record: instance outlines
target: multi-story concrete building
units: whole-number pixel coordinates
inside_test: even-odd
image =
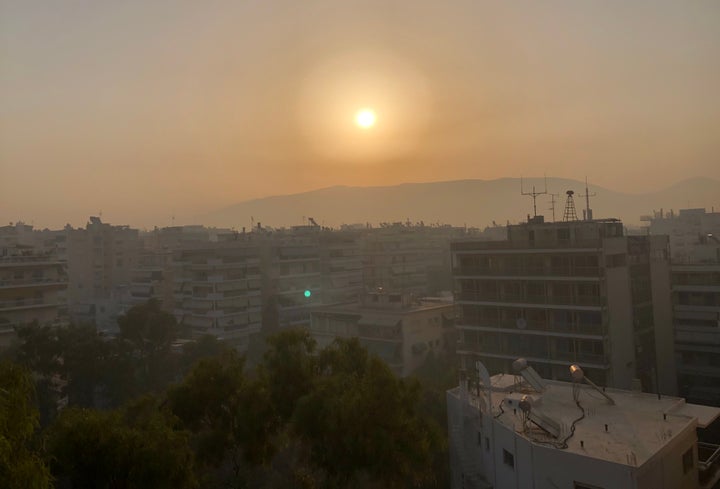
[[[323,291],[323,303],[330,304],[352,302],[357,301],[364,291],[363,280],[363,265],[362,261],[361,234],[356,231],[340,231],[322,230],[319,237],[320,257],[321,287]]]
[[[492,372],[509,372],[511,361],[525,354],[546,378],[563,378],[567,361],[579,363],[593,380],[604,385],[629,389],[638,378],[644,390],[671,394],[676,392],[670,295],[670,279],[667,236],[625,236],[622,223],[614,219],[544,223],[541,216],[527,223],[507,226],[507,241],[460,240],[452,243],[456,303],[458,307],[459,353],[468,365],[473,365],[476,359],[482,360]]]
[[[391,367],[396,374],[403,376],[409,375],[423,363],[429,352],[441,354],[445,351],[444,339],[447,330],[453,327],[453,305],[449,302],[424,302],[406,294],[375,291],[364,295],[362,301],[351,303],[317,307],[312,313],[310,332],[321,348],[328,345],[336,338],[357,337],[370,352],[377,355]]]
[[[673,316],[675,332],[675,348],[678,372],[678,382],[680,394],[693,402],[720,406],[720,212],[707,212],[703,209],[681,209],[678,213],[661,211],[650,218],[647,232],[652,235],[669,235],[672,267]]]
[[[264,249],[265,259],[264,292],[263,296],[268,306],[265,310],[264,325],[270,331],[280,328],[297,327],[307,327],[310,322],[310,312],[313,307],[323,303],[324,294],[321,263],[321,252],[319,244],[319,236],[321,229],[317,226],[299,226],[289,230],[276,232],[271,235],[262,237],[260,242]]]
[[[104,223],[97,217],[92,217],[84,229],[66,228],[68,269],[69,283],[67,297],[69,311],[74,320],[95,323],[100,330],[117,330],[117,316],[122,312],[131,280],[131,271],[136,268],[137,257],[141,248],[138,231],[127,226],[115,226]]]
[[[678,366],[678,381],[680,394],[694,402],[720,406],[720,261],[712,264],[680,264],[672,266],[672,285],[675,332],[675,347]]]
[[[451,284],[449,242],[466,234],[465,229],[446,226],[436,227],[396,223],[383,227],[365,230],[363,241],[364,269],[364,282],[366,290],[372,290],[379,287],[389,290],[420,295],[432,295],[444,290],[451,290]]]
[[[125,297],[127,308],[144,303],[151,299],[158,301],[165,310],[172,311],[174,302],[173,255],[172,251],[166,250],[153,251],[149,250],[142,250],[138,256],[135,268],[131,270],[129,289]]]
[[[711,489],[720,479],[720,445],[706,441],[705,437],[717,426],[720,409],[686,403],[682,398],[663,396],[617,389],[596,388],[584,381],[582,370],[574,367],[572,375],[565,364],[567,382],[543,380],[526,362],[518,360],[516,374],[498,374],[491,377],[480,361],[476,367],[480,381],[476,386],[462,379],[460,386],[447,392],[452,489]]]
[[[698,209],[682,209],[676,214],[673,210],[665,214],[662,210],[651,217],[644,217],[644,221],[649,221],[648,234],[655,235],[668,235],[670,240],[671,260],[673,264],[720,263],[720,212],[707,212],[702,208]]]
[[[242,351],[246,350],[252,335],[260,331],[262,316],[261,282],[261,258],[256,244],[246,240],[209,243],[202,246],[177,250],[174,255],[173,272],[175,286],[174,313],[181,324],[190,328],[193,336],[212,335],[224,340]]]
[[[14,327],[34,322],[41,324],[55,323],[62,317],[63,305],[61,295],[67,287],[67,277],[65,273],[65,264],[49,253],[34,253],[32,248],[22,247],[0,248],[0,345],[5,346],[15,337]]]

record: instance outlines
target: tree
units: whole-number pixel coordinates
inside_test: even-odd
[[[244,373],[244,360],[233,350],[226,350],[219,356],[200,360],[180,385],[170,388],[167,394],[167,406],[193,434],[195,448],[199,461],[207,467],[221,467],[230,463],[232,474],[231,483],[236,486],[243,486],[247,467],[265,463],[273,453],[272,437],[277,426],[268,391],[261,380],[248,378]]]
[[[159,301],[151,299],[147,303],[135,306],[128,310],[126,314],[119,317],[118,322],[120,333],[119,341],[126,340],[132,347],[136,361],[135,379],[139,384],[140,392],[158,392],[165,388],[172,380],[177,369],[171,350],[172,343],[177,339],[180,328],[174,316],[162,310]]]
[[[370,356],[357,339],[338,340],[320,352],[318,359],[318,375],[311,391],[299,400],[292,419],[292,429],[310,447],[311,461],[327,474],[327,485],[334,487],[347,487],[362,481],[366,484],[375,484],[379,487],[405,487],[406,483],[419,484],[432,479],[431,465],[433,452],[440,443],[437,427],[418,413],[416,407],[419,396],[418,382],[397,379],[387,365],[375,356]]]
[[[0,424],[0,487],[42,489],[51,487],[49,471],[38,454],[30,448],[32,438],[38,427],[39,412],[33,404],[34,386],[29,372],[18,365],[8,362],[1,362],[0,367]]]
[[[310,392],[316,373],[316,364],[313,355],[316,345],[315,341],[306,330],[293,329],[276,334],[268,338],[269,349],[265,353],[260,369],[261,374],[268,386],[272,402],[282,419],[286,421],[291,417],[298,399]]]
[[[69,408],[63,411],[48,431],[48,450],[52,463],[51,467],[58,480],[68,483],[74,488],[148,489],[153,488],[196,488],[197,484],[193,470],[193,454],[189,445],[187,433],[173,429],[176,422],[171,416],[160,411],[155,400],[151,398],[143,398],[120,409],[112,411],[98,411],[89,409]]]

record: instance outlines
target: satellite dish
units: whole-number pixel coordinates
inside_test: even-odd
[[[525,319],[521,317],[516,320],[516,325],[518,329],[524,329],[527,327],[527,323]]]

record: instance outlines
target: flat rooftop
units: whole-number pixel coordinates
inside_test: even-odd
[[[602,395],[587,384],[579,384],[580,391],[579,402],[584,410],[584,418],[576,422],[583,414],[573,399],[573,383],[543,380],[546,386],[544,392],[538,392],[514,375],[500,374],[491,377],[492,389],[492,408],[496,421],[514,430],[516,434],[536,443],[557,448],[570,434],[571,426],[575,423],[575,434],[568,438],[566,450],[580,455],[631,466],[641,466],[671,440],[690,426],[707,426],[720,416],[720,408],[687,404],[682,398],[663,396],[659,399],[652,394],[606,388],[605,393],[615,401],[615,405],[610,404]],[[548,418],[560,425],[560,435],[556,438],[532,423],[523,433],[523,411],[513,407],[524,393],[534,400],[531,412],[543,418]],[[476,406],[480,406],[477,392],[470,394],[470,402]],[[459,387],[450,392],[459,397]]]

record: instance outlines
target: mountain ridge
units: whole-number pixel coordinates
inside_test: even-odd
[[[465,179],[430,182],[405,182],[400,184],[383,186],[363,186],[335,185],[292,194],[275,195],[242,201],[199,216],[199,221],[209,225],[238,228],[253,218],[267,225],[277,227],[302,224],[305,216],[313,216],[321,225],[336,226],[345,223],[371,223],[405,221],[439,223],[485,227],[493,222],[520,222],[532,211],[532,198],[520,195],[520,178],[504,177],[490,180]],[[641,193],[623,193],[590,183],[591,203],[595,218],[618,217],[628,224],[638,224],[642,215],[651,214],[653,210],[691,207],[720,208],[720,181],[703,177],[690,177],[658,190]],[[556,194],[555,219],[561,219],[565,203],[567,189],[575,190],[574,200],[579,217],[585,207],[585,182],[565,178],[547,177],[548,192]],[[538,212],[551,221],[550,194],[537,197]],[[544,190],[544,177],[522,178],[525,192],[530,191],[533,185],[540,191]]]

